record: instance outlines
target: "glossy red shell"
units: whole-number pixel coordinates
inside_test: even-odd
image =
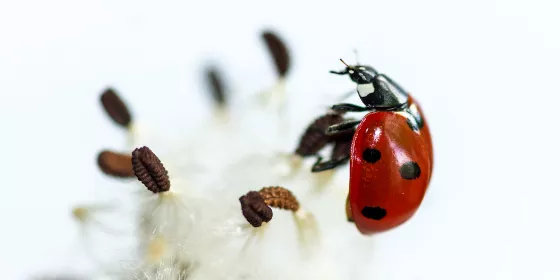
[[[431,137],[426,120],[419,106],[413,99],[409,97],[409,105],[415,104],[424,124],[418,131],[414,131],[407,123],[407,114],[400,112],[381,111],[368,113],[357,127],[351,149],[350,172],[349,209],[356,226],[361,233],[367,235],[392,229],[408,220],[416,211],[422,202],[430,181],[433,164],[433,155]],[[417,179],[403,179],[400,170],[401,166],[408,162],[415,162],[421,171]],[[385,210],[386,214],[383,218],[377,219],[368,218],[362,214],[364,207],[379,207]],[[378,149],[381,155],[378,161],[371,163],[363,160],[364,149]]]

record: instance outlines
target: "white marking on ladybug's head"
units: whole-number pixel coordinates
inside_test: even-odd
[[[349,75],[350,74],[354,74],[354,70],[348,70]]]
[[[372,83],[369,83],[365,84],[358,84],[357,87],[358,94],[362,97],[365,97],[371,94],[375,91],[375,89]]]

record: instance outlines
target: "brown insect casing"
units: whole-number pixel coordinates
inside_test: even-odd
[[[296,197],[292,193],[292,192],[285,188],[277,186],[273,187],[265,187],[260,190],[259,193],[263,198],[265,203],[271,207],[273,207],[286,210],[290,210],[294,212],[299,211],[300,205]]]
[[[129,155],[106,150],[102,150],[98,155],[97,159],[97,163],[100,169],[104,174],[115,177],[126,178],[131,178],[135,175],[133,171],[132,164],[132,157]]]
[[[128,127],[132,121],[132,117],[130,112],[127,106],[115,91],[114,89],[108,87],[101,95],[100,100],[103,107],[106,112],[113,121],[118,125],[124,127]]]
[[[136,176],[146,187],[146,188],[154,193],[159,193],[169,191],[170,187],[168,172],[163,165],[158,157],[147,147],[136,148],[132,153],[132,159],[131,159],[133,171]]]
[[[276,34],[271,31],[265,31],[262,33],[262,37],[265,42],[272,57],[275,63],[276,68],[279,76],[284,77],[288,73],[291,63],[289,52],[286,46],[280,38]]]
[[[259,192],[251,191],[246,194],[240,197],[239,200],[241,204],[242,212],[243,215],[250,224],[254,227],[260,227],[263,222],[269,222],[273,216],[273,212],[271,208],[267,205],[262,197]]]
[[[218,70],[214,67],[208,67],[206,70],[206,75],[207,83],[210,87],[210,93],[215,103],[219,106],[226,106],[227,99],[224,88],[222,76]]]
[[[329,126],[340,123],[344,120],[341,114],[334,113],[328,113],[321,116],[314,120],[307,128],[301,137],[297,148],[296,149],[295,154],[299,155],[303,157],[311,156],[315,155],[324,147],[328,144],[334,139],[336,139],[332,137],[337,137],[339,136],[332,136],[325,134]]]

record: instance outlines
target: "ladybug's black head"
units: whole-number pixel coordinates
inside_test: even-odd
[[[360,65],[351,66],[347,64],[341,59],[341,60],[347,67],[342,71],[330,71],[331,73],[340,75],[344,75],[348,74],[352,81],[358,84],[364,84],[371,83],[374,77],[374,76],[378,74],[376,70],[373,67]]]
[[[379,74],[373,67],[360,65],[350,66],[345,63],[341,60],[347,67],[342,71],[329,71],[334,74],[343,75],[348,74],[352,81],[357,84],[357,91],[362,101],[367,107],[382,110],[398,108],[407,102],[408,98],[408,94],[396,83],[384,74]]]

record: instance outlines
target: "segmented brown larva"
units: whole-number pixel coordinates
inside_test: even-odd
[[[154,193],[159,193],[168,191],[170,188],[170,184],[168,172],[159,159],[147,146],[135,149],[132,153],[132,166],[134,173],[140,182],[141,181],[146,187],[146,188]]]
[[[282,41],[276,34],[271,31],[266,31],[262,33],[262,37],[266,44],[271,55],[274,60],[275,64],[278,74],[282,77],[286,76],[286,75],[289,70],[291,62],[290,59],[289,52],[286,46]]]
[[[101,171],[107,175],[115,177],[125,178],[129,178],[134,177],[134,174],[132,166],[132,157],[127,154],[123,154],[106,150],[102,150],[98,155],[97,159],[97,163]]]
[[[301,137],[297,148],[296,149],[295,154],[304,157],[316,155],[320,150],[333,140],[333,137],[337,137],[327,135],[326,132],[329,126],[340,123],[343,121],[342,115],[333,113],[328,113],[316,119],[309,125],[304,133]]]
[[[221,106],[225,106],[227,101],[223,84],[221,76],[218,70],[214,67],[209,67],[206,71],[207,82],[210,87],[210,92],[214,101],[215,101],[217,105]]]
[[[292,193],[292,192],[285,188],[278,186],[272,187],[265,187],[260,190],[259,193],[263,198],[265,203],[271,207],[287,210],[290,210],[295,212],[299,210],[300,206],[298,201],[296,197]]]
[[[265,202],[263,198],[259,192],[254,191],[250,191],[245,195],[240,197],[239,200],[241,204],[242,213],[248,222],[254,227],[260,227],[263,222],[268,222],[272,219],[273,215],[273,211]]]
[[[128,108],[126,105],[114,90],[108,87],[102,94],[100,100],[104,109],[111,119],[117,124],[123,127],[128,127],[132,121],[132,117]]]

